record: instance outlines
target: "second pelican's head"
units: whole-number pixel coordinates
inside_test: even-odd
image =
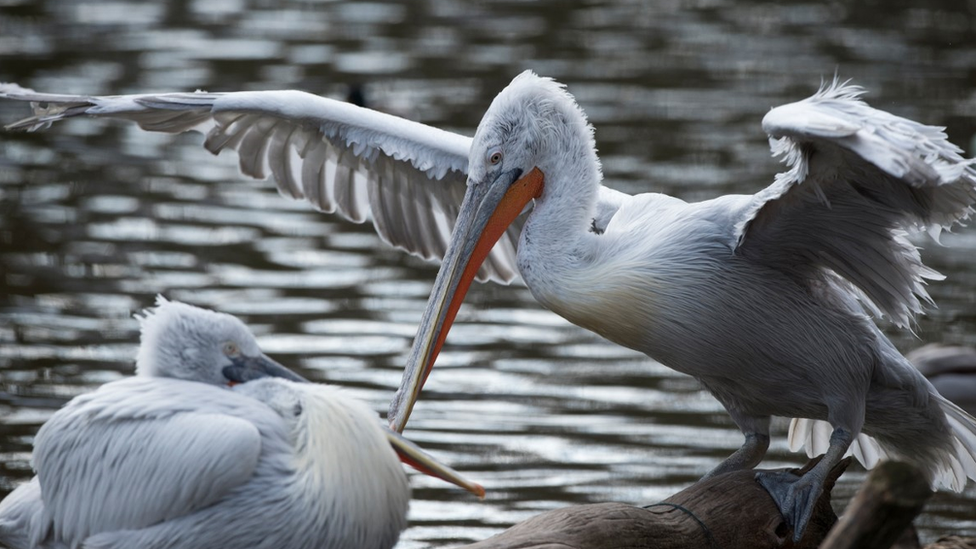
[[[137,316],[140,323],[141,335],[136,364],[136,374],[141,376],[166,377],[219,385],[239,383],[263,377],[279,377],[296,381],[306,381],[262,353],[253,335],[243,322],[232,316],[165,299],[160,295],[155,308],[147,309],[142,316]]]

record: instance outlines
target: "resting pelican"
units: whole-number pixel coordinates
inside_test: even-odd
[[[417,255],[443,258],[402,382],[390,410],[391,426],[402,431],[473,277],[512,281],[517,271],[541,304],[579,325],[696,378],[724,405],[745,436],[744,445],[709,474],[756,466],[766,454],[771,416],[793,417],[791,442],[827,456],[802,478],[768,475],[760,477],[800,538],[828,471],[850,450],[868,467],[887,456],[914,461],[934,482],[960,491],[976,473],[976,420],[938,395],[870,320],[884,315],[903,327],[930,301],[923,284],[939,275],[925,267],[903,231],[927,228],[935,234],[969,215],[976,197],[976,172],[940,130],[872,109],[860,100],[861,89],[835,82],[808,99],[771,110],[763,121],[775,155],[781,155],[791,167],[755,195],[731,195],[695,204],[653,193],[630,196],[604,187],[591,126],[571,95],[559,84],[525,71],[495,98],[472,139],[393,117],[296,92],[208,93],[102,97],[35,94],[9,85],[5,97],[35,102],[35,115],[9,128],[37,129],[64,118],[81,115],[127,118],[147,129],[176,132],[198,127],[207,132],[207,150],[238,149],[243,173],[260,177],[271,172],[281,192],[358,221],[371,215],[380,237]]]
[[[269,363],[242,322],[231,316],[163,300],[155,310],[144,315],[136,376],[104,385],[94,392],[74,398],[42,426],[34,441],[33,463],[38,475],[0,502],[0,543],[13,548],[241,548],[391,548],[405,526],[410,489],[396,452],[426,471],[483,495],[480,486],[467,482],[382,425],[376,413],[334,387],[266,376]],[[276,364],[270,369],[286,378],[301,379]]]

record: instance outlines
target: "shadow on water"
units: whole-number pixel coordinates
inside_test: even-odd
[[[470,135],[491,98],[518,72],[528,67],[568,84],[595,124],[607,184],[628,191],[660,190],[692,201],[730,192],[754,192],[769,183],[776,169],[758,122],[769,107],[807,96],[835,72],[866,87],[873,105],[948,129],[951,140],[972,150],[976,119],[976,5],[972,1],[831,3],[700,0],[581,2],[341,2],[234,0],[173,2],[10,0],[0,5],[0,78],[43,90],[75,93],[296,88],[340,98],[362,85],[372,106]],[[158,136],[125,125],[79,120],[40,134],[3,134],[0,148],[0,496],[29,477],[30,437],[50,413],[69,398],[131,373],[137,333],[131,313],[150,304],[157,293],[241,315],[254,328],[266,350],[312,379],[341,383],[382,412],[398,379],[436,268],[383,246],[368,227],[349,224],[277,196],[271,184],[241,179],[232,156],[213,158],[200,148],[200,136]],[[443,546],[486,536],[540,511],[568,504],[611,500],[638,503],[656,502],[698,478],[742,441],[719,405],[692,381],[541,310],[524,289],[482,285],[471,293],[411,424],[411,437],[489,488],[488,500],[479,503],[426,478],[414,477],[416,499],[401,547]],[[917,335],[891,332],[904,351],[928,341],[976,345],[976,233],[968,229],[946,238],[946,249],[926,244],[925,258],[949,278],[929,288],[940,306],[918,322]],[[938,495],[920,522],[924,538],[948,531],[976,535],[976,491]],[[795,465],[803,459],[786,451],[784,423],[766,463]],[[0,103],[0,119],[11,122],[25,114],[21,106]],[[834,493],[849,496],[860,476],[854,473]]]

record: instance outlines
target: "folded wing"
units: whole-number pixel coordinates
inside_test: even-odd
[[[43,521],[32,521],[39,529],[30,533],[36,544],[50,536],[74,547],[96,533],[142,528],[186,515],[217,501],[236,487],[248,482],[255,470],[263,445],[284,444],[283,440],[268,440],[268,433],[261,433],[261,425],[273,425],[277,418],[269,408],[248,405],[249,399],[219,388],[197,383],[172,380],[134,378],[104,386],[94,393],[74,399],[43,425],[36,438],[33,458],[43,502]]]

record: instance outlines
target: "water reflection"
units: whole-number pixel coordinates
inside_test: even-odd
[[[350,85],[363,85],[371,105],[470,135],[492,96],[526,67],[566,82],[594,123],[608,185],[628,191],[657,190],[692,200],[762,188],[779,167],[770,157],[758,122],[769,107],[806,96],[835,71],[867,87],[874,105],[929,123],[948,125],[951,140],[966,146],[976,133],[976,106],[971,67],[976,65],[976,7],[970,2],[823,3],[710,0],[547,2],[336,2],[233,0],[156,3],[11,0],[0,5],[0,78],[51,91],[78,93],[297,88],[343,98]],[[350,225],[277,196],[270,183],[241,180],[232,154],[215,158],[200,149],[200,136],[158,136],[124,125],[81,120],[41,134],[3,134],[0,145],[0,496],[29,476],[29,441],[39,425],[65,400],[130,372],[137,333],[130,313],[150,304],[157,294],[239,314],[255,329],[265,349],[314,380],[339,382],[384,412],[436,270],[381,244],[369,227]],[[640,503],[656,502],[698,478],[742,441],[719,406],[692,381],[541,310],[524,288],[474,287],[411,423],[411,436],[490,488],[488,500],[478,503],[423,477],[414,477],[416,497],[402,547],[442,546],[483,537],[540,511],[568,504],[612,500]],[[929,288],[940,307],[918,322],[918,337],[892,332],[903,350],[928,341],[976,345],[976,237],[971,229],[947,237],[945,249],[926,244],[926,259],[950,278]],[[949,531],[976,535],[976,492],[960,496],[939,494],[919,521],[925,538]],[[786,451],[783,424],[766,463],[785,466],[802,460]],[[0,102],[0,120],[17,120],[25,111]],[[854,472],[836,491],[849,496],[861,474]]]

